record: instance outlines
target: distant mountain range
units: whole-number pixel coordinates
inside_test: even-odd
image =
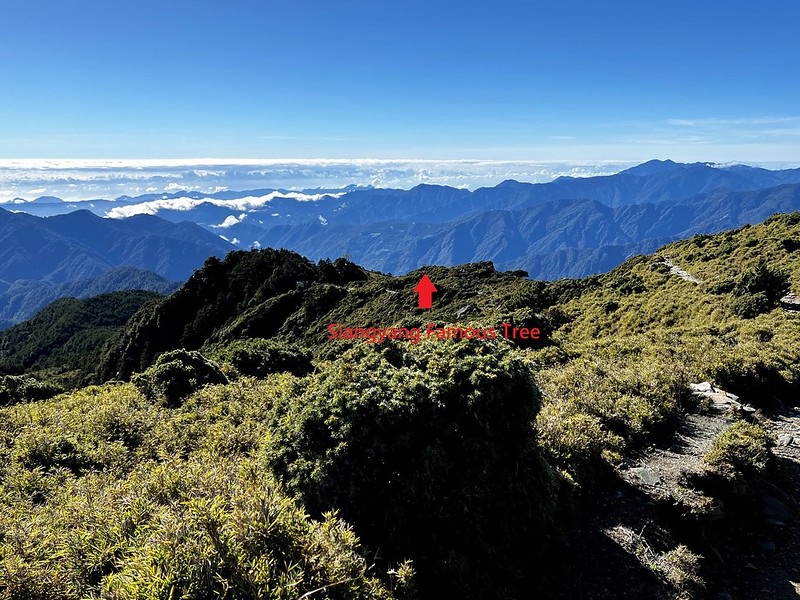
[[[0,297],[0,329],[30,318],[49,303],[57,299],[67,297],[82,299],[117,291],[132,290],[147,290],[167,295],[179,287],[181,282],[169,280],[153,272],[133,267],[119,267],[106,272],[98,276],[75,280],[59,284],[52,284],[44,281],[30,280],[16,280]]]
[[[157,194],[80,203],[83,217],[62,216],[51,219],[89,220],[88,211],[118,217],[138,215],[114,221],[122,225],[132,221],[140,223],[139,233],[158,222],[163,231],[168,220],[190,237],[197,235],[199,228],[188,231],[188,220],[204,228],[209,235],[204,246],[193,255],[219,253],[224,248],[272,247],[292,249],[313,260],[346,256],[369,269],[401,274],[428,264],[452,265],[491,259],[501,269],[524,269],[534,278],[578,277],[609,270],[634,254],[651,251],[666,243],[698,233],[712,233],[762,221],[774,213],[800,210],[800,168],[775,171],[742,165],[687,164],[653,160],[614,175],[582,178],[562,177],[548,183],[531,184],[507,181],[494,187],[472,191],[443,186],[420,185],[409,190],[375,189],[314,190],[303,192],[267,189],[238,192]],[[72,204],[48,197],[14,204],[15,209],[40,214],[69,211]],[[164,264],[137,265],[174,279],[185,279],[188,272],[167,271],[180,246],[163,242]],[[61,265],[70,278],[88,276],[98,258],[87,252],[77,262]],[[16,277],[32,266],[20,259]],[[80,232],[85,225],[76,222],[69,228]],[[4,259],[0,254],[0,277],[4,277]]]
[[[175,288],[177,282],[183,281],[211,255],[224,256],[232,245],[194,223],[174,223],[148,214],[120,220],[102,218],[86,210],[45,218],[0,209],[0,321],[5,327],[29,317],[50,301],[63,296],[83,297],[117,290],[142,289],[165,293]]]
[[[18,279],[31,279],[57,283],[95,276],[120,266],[131,266],[152,271],[172,280],[184,280],[211,254],[223,254],[231,248],[230,244],[193,223],[173,223],[154,216],[140,215],[124,220],[103,219],[87,210],[81,210],[62,215],[45,218],[0,209],[0,286],[9,286]]]
[[[749,192],[717,191],[688,198],[680,203],[666,202],[623,205],[612,208],[596,200],[561,200],[542,203],[526,208],[489,210],[471,214],[442,223],[405,222],[399,221],[362,225],[309,223],[305,225],[274,228],[271,232],[274,237],[273,245],[293,249],[306,256],[316,258],[347,253],[352,260],[369,264],[369,268],[389,272],[404,273],[426,264],[452,265],[491,259],[500,269],[525,269],[536,279],[556,279],[562,277],[579,277],[609,270],[635,254],[651,252],[665,243],[700,233],[712,233],[750,223],[759,223],[774,213],[800,210],[800,184]]]

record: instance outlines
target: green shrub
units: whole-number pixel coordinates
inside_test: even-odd
[[[796,324],[791,321],[786,321],[784,315],[777,312],[759,318],[760,322],[752,322],[753,329],[749,340],[739,333],[733,343],[720,344],[718,340],[714,340],[713,351],[701,364],[701,377],[714,382],[720,387],[746,398],[755,405],[768,405],[777,400],[789,400],[800,391],[800,341],[797,336]],[[771,324],[765,332],[763,324],[772,317],[783,322],[783,326],[777,327]],[[769,341],[764,341],[765,335],[771,336]]]
[[[753,269],[743,274],[736,283],[732,291],[735,298],[732,308],[735,314],[743,318],[751,318],[766,312],[778,306],[780,300],[787,291],[789,287],[787,274],[777,269],[771,267],[762,259]]]
[[[30,402],[50,398],[64,391],[61,387],[56,384],[44,381],[40,381],[31,377],[23,376],[6,375],[0,377],[0,406],[6,406],[21,402]]]
[[[771,436],[761,426],[742,421],[738,421],[727,430],[716,437],[709,452],[704,456],[704,460],[724,475],[731,478],[757,475],[765,470],[770,454],[770,449],[773,444]]]
[[[675,414],[685,393],[686,373],[681,363],[651,341],[644,340],[622,339],[611,343],[605,343],[600,347],[593,345],[584,348],[585,354],[564,365],[555,365],[539,373],[538,378],[546,397],[546,408],[540,415],[541,425],[553,433],[564,427],[565,439],[559,439],[560,434],[552,433],[543,439],[551,440],[558,446],[564,444],[575,447],[569,441],[572,429],[579,440],[587,435],[596,436],[586,450],[607,442],[608,457],[614,457],[625,442],[640,442]],[[582,462],[581,454],[563,448],[554,452],[564,460],[573,454]],[[582,434],[581,430],[591,431],[598,427],[614,435]],[[577,415],[591,416],[597,419],[586,420]],[[550,423],[551,419],[558,421],[564,418],[564,423]],[[598,452],[589,451],[587,455],[598,456]],[[553,408],[547,408],[552,403],[559,405]],[[572,467],[562,465],[572,473]],[[574,427],[567,424],[574,420]],[[584,470],[576,465],[575,470]]]
[[[299,379],[281,373],[264,382],[245,377],[225,386],[207,386],[177,409],[154,405],[127,383],[92,387],[44,401],[0,408],[0,597],[25,599],[138,598],[317,598],[338,599],[407,597],[414,584],[413,565],[405,561],[390,572],[375,572],[350,527],[332,513],[313,520],[298,502],[288,497],[250,453],[266,433],[266,416],[276,396],[297,394]]]
[[[313,521],[298,504],[287,496],[250,461],[232,461],[206,454],[187,461],[172,459],[164,463],[146,462],[122,478],[99,472],[63,480],[50,501],[31,511],[25,503],[5,507],[0,522],[0,588],[3,597],[32,599],[104,597],[121,600],[145,598],[256,598],[283,599],[307,597],[343,600],[391,599],[393,595],[371,574],[354,532],[333,513]],[[413,584],[413,574],[406,571],[400,583]]]
[[[536,424],[542,443],[557,464],[564,469],[579,482],[584,484],[591,483],[603,461],[618,462],[619,458],[618,451],[622,449],[624,442],[622,438],[608,431],[598,417],[579,411],[576,405],[568,402],[553,402],[545,405],[537,418]]]
[[[171,406],[177,405],[190,394],[206,384],[226,383],[227,379],[217,364],[207,359],[198,352],[180,349],[164,353],[158,357],[154,365],[142,373],[136,374],[130,381],[148,398],[152,400],[162,400]]]
[[[800,239],[794,238],[786,238],[781,241],[781,245],[785,251],[789,253],[794,252],[800,249]]]
[[[431,597],[483,598],[517,594],[543,575],[535,568],[546,543],[553,506],[552,474],[539,455],[532,423],[540,401],[528,365],[513,355],[504,342],[424,342],[407,349],[386,341],[379,347],[359,345],[310,378],[304,395],[278,406],[265,447],[266,462],[315,515],[338,506],[344,518],[389,562],[411,557],[417,567],[421,591]]]
[[[605,303],[603,307],[603,311],[607,314],[612,313],[619,309],[619,302],[612,300],[610,300]]]
[[[749,293],[736,296],[732,301],[731,308],[735,315],[745,319],[750,319],[762,314],[770,311],[774,306],[763,292],[752,294]]]
[[[256,338],[235,341],[225,346],[212,350],[209,356],[219,363],[229,363],[242,375],[257,377],[264,377],[270,373],[289,372],[298,376],[304,375],[312,370],[311,355],[308,351],[288,343]]]
[[[367,273],[359,266],[345,258],[341,257],[332,262],[328,259],[320,260],[317,266],[319,273],[319,277],[321,281],[342,285],[348,283],[367,279]]]
[[[333,514],[326,514],[317,522],[311,520],[297,503],[284,495],[251,464],[220,464],[211,469],[200,461],[183,466],[179,464],[175,472],[165,476],[172,481],[180,478],[175,499],[157,506],[147,533],[125,557],[120,570],[103,580],[104,595],[119,599],[154,598],[301,598],[305,595],[327,599],[387,599],[393,597],[376,578],[367,574],[368,565],[358,551],[358,540],[350,527]]]
[[[736,281],[729,279],[725,279],[709,285],[707,289],[709,294],[718,295],[726,294],[732,292],[736,285]]]
[[[613,272],[608,285],[623,295],[627,295],[640,293],[646,291],[646,287],[643,278],[639,275],[635,273],[620,271]]]
[[[701,556],[693,552],[686,545],[680,545],[669,551],[658,555],[652,566],[653,570],[662,576],[672,585],[681,590],[702,590],[705,584],[700,574],[700,566]]]

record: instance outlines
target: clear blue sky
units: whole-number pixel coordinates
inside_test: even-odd
[[[639,160],[655,157],[685,160],[800,161],[800,3],[702,0],[526,2],[402,1],[332,1],[7,0],[0,11],[0,158],[321,157]]]

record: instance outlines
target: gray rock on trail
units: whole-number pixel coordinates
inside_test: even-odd
[[[457,319],[458,317],[459,319],[463,316],[467,314],[471,311],[473,307],[471,305],[467,305],[458,309],[455,314]]]
[[[699,383],[691,383],[690,387],[694,396],[710,401],[710,408],[719,411],[725,411],[730,410],[741,411],[750,413],[756,410],[749,405],[742,405],[739,401],[739,396],[714,387],[710,382],[701,382]]]
[[[704,474],[707,466],[703,459],[704,455],[710,450],[715,437],[728,428],[733,421],[728,414],[687,414],[682,417],[678,425],[675,438],[666,445],[650,449],[637,465],[623,466],[619,469],[620,477],[654,501],[665,500],[673,504],[680,505],[695,513],[713,513],[716,505],[713,499],[702,490],[694,487],[689,482]]]
[[[780,446],[785,447],[789,446],[793,443],[794,439],[793,435],[787,434],[782,434],[777,437],[777,445]]]
[[[644,484],[650,486],[655,486],[661,483],[661,478],[646,465],[640,467],[631,469],[632,473]]]
[[[701,393],[715,393],[716,391],[713,386],[710,382],[702,382],[700,383],[691,383],[690,387],[694,392]]]
[[[785,309],[789,310],[800,311],[800,299],[794,293],[789,293],[780,300],[781,304]]]

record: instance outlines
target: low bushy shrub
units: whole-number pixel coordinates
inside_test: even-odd
[[[343,600],[391,599],[393,595],[369,570],[354,532],[333,513],[314,520],[250,462],[231,461],[208,455],[186,461],[173,459],[165,463],[146,462],[121,479],[99,472],[64,480],[47,503],[30,512],[23,503],[4,508],[0,523],[0,588],[3,597],[28,599],[104,597],[121,600],[147,598],[255,598],[282,599],[308,597]],[[408,568],[395,585],[401,589],[413,584],[413,573]]]
[[[748,293],[735,296],[732,300],[731,305],[731,310],[735,315],[744,319],[751,319],[759,315],[770,311],[774,306],[763,292],[753,294]]]
[[[211,357],[220,364],[227,363],[233,366],[242,375],[257,377],[263,377],[271,373],[288,372],[298,376],[304,375],[312,370],[311,355],[309,351],[289,343],[257,338],[236,340],[228,345],[215,348],[209,353]]]
[[[704,457],[705,461],[723,475],[732,478],[757,475],[765,470],[770,453],[770,449],[773,444],[771,436],[763,427],[743,421],[739,421],[715,438],[709,451]]]
[[[555,401],[545,405],[537,418],[536,425],[543,445],[549,452],[556,463],[582,484],[591,484],[600,467],[603,462],[617,463],[620,457],[619,452],[624,446],[624,440],[619,436],[608,431],[597,416],[580,411],[574,403],[562,401]]]
[[[50,398],[64,391],[61,387],[53,383],[38,380],[28,376],[5,375],[0,377],[0,406],[6,406],[21,402],[28,402]]]
[[[732,290],[734,297],[732,308],[734,314],[742,318],[753,318],[758,315],[769,311],[778,306],[780,300],[787,291],[789,287],[787,274],[769,266],[762,260],[752,269],[744,273],[738,280]]]
[[[98,598],[205,598],[335,599],[410,598],[415,572],[411,563],[392,564],[391,572],[376,572],[351,528],[332,512],[313,520],[299,503],[288,497],[250,451],[266,433],[266,415],[275,396],[296,394],[298,380],[287,374],[273,375],[268,382],[243,377],[230,385],[205,387],[179,407],[169,408],[148,402],[130,383],[92,387],[48,400],[0,408],[0,597],[30,600]]]
[[[227,382],[227,378],[216,363],[209,360],[198,352],[180,349],[164,353],[158,357],[154,365],[142,373],[138,373],[132,377],[131,382],[148,398],[152,400],[162,400],[168,405],[173,406],[177,405],[190,394],[206,384],[218,384]]]
[[[750,294],[763,294],[766,300],[771,304],[776,303],[785,294],[788,289],[788,275],[780,270],[771,267],[763,260],[758,262],[754,268],[744,273],[739,279],[733,289],[733,294],[739,296]]]
[[[408,348],[386,341],[380,347],[359,345],[310,378],[303,396],[278,405],[264,449],[267,463],[315,515],[338,506],[344,518],[387,560],[414,559],[421,591],[428,597],[488,598],[516,596],[544,575],[536,567],[546,546],[554,504],[553,477],[538,452],[533,424],[540,398],[527,363],[516,357],[505,342],[471,341],[426,341]]]

